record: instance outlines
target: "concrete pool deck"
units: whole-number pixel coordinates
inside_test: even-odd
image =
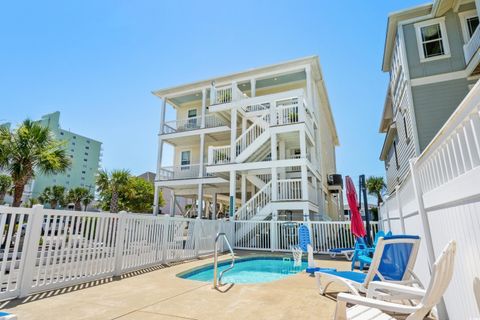
[[[37,294],[26,298],[0,303],[2,310],[16,314],[20,320],[27,319],[51,320],[58,319],[66,320],[89,319],[146,319],[264,319],[332,319],[336,302],[328,297],[320,296],[316,289],[315,279],[303,272],[274,282],[257,284],[235,285],[225,292],[214,290],[211,283],[201,282],[178,278],[177,274],[199,266],[213,262],[213,258],[206,258],[166,267],[161,267],[125,276],[118,280],[109,279],[88,284]],[[317,266],[332,267],[345,270],[349,269],[350,263],[340,258],[332,259],[322,257],[317,259]],[[328,290],[332,292],[343,291],[343,288],[332,285]],[[251,252],[238,252],[239,256],[251,255]],[[227,254],[220,259],[229,259]],[[262,253],[257,255],[267,255]]]

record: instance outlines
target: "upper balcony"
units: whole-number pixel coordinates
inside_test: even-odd
[[[225,126],[229,125],[228,121],[221,117],[214,114],[209,114],[204,117],[199,116],[165,122],[163,128],[162,134],[169,134],[196,130],[204,128],[212,128]]]

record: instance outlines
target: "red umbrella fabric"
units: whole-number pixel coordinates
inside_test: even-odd
[[[366,234],[365,228],[358,208],[357,194],[352,180],[350,176],[346,176],[346,194],[351,214],[351,230],[353,234],[357,237],[361,237],[363,238]]]

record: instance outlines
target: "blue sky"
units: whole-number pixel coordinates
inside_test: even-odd
[[[28,117],[35,119],[46,113],[60,110],[62,127],[104,142],[103,166],[108,169],[126,168],[137,174],[147,171],[155,171],[161,100],[150,94],[153,90],[311,55],[319,55],[341,144],[337,151],[337,166],[340,173],[355,176],[362,173],[369,175],[384,175],[383,165],[378,159],[383,140],[378,130],[388,79],[380,70],[388,13],[424,3],[412,0],[342,1],[190,1],[48,1],[3,1],[0,6],[0,122],[8,121],[16,124]]]

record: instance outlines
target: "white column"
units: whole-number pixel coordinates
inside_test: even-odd
[[[217,216],[217,194],[215,191],[213,194],[213,199],[212,216],[212,220],[216,220]]]
[[[203,185],[201,182],[198,186],[198,206],[197,213],[198,211],[197,218],[197,219],[201,219],[203,216]]]
[[[277,149],[277,137],[276,133],[271,133],[271,160],[274,161],[278,160]]]
[[[278,186],[278,182],[277,167],[272,167],[271,172],[272,179],[271,177],[272,184],[271,189],[272,187],[272,193],[271,198],[272,196],[272,201],[277,201],[278,199],[278,191],[279,187]]]
[[[236,210],[235,205],[236,207],[236,171],[232,170],[231,172],[230,170],[230,183],[229,198],[230,210],[229,214],[231,219]]]
[[[308,200],[308,177],[307,166],[305,165],[301,165],[301,178],[302,196],[302,200]]]
[[[252,79],[250,80],[251,88],[251,97],[255,97],[256,95],[256,79]]]
[[[241,130],[242,134],[246,131],[247,127],[247,119],[246,117],[242,117],[242,128],[241,126],[242,132]]]
[[[170,210],[170,216],[172,216],[173,217],[175,213],[175,205],[176,197],[174,192],[171,193]]]
[[[165,117],[166,109],[167,98],[164,98],[163,101],[160,114],[160,131],[158,137],[158,143],[157,164],[157,174],[156,178],[158,179],[160,174],[160,171],[162,163],[163,149],[163,145],[164,143],[162,139],[162,135],[164,130]]]
[[[231,109],[231,139],[230,143],[231,149],[231,153],[230,158],[231,156],[231,162],[234,162],[236,157],[236,138],[237,130],[237,111],[235,107]]]
[[[306,158],[306,136],[305,131],[302,127],[299,132],[299,136],[300,142],[299,140],[300,145],[301,159]]]
[[[246,193],[247,183],[246,174],[241,173],[241,201],[242,207],[245,204],[246,200]]]
[[[205,124],[206,118],[205,120],[206,112],[206,98],[207,100],[206,92],[206,88],[202,89],[202,100],[201,117],[201,128],[205,128]]]
[[[154,186],[154,200],[153,215],[158,215],[159,208],[158,203],[159,205],[159,196],[160,188],[158,186]]]
[[[202,178],[204,175],[204,159],[205,141],[205,133],[201,133],[200,136],[200,141],[199,160],[199,175],[198,173],[199,178]]]
[[[278,152],[277,159],[283,160],[286,159],[286,149],[285,140],[281,139],[278,139]],[[284,167],[280,167],[279,170],[280,177],[281,179],[285,179],[286,177],[286,168]]]

